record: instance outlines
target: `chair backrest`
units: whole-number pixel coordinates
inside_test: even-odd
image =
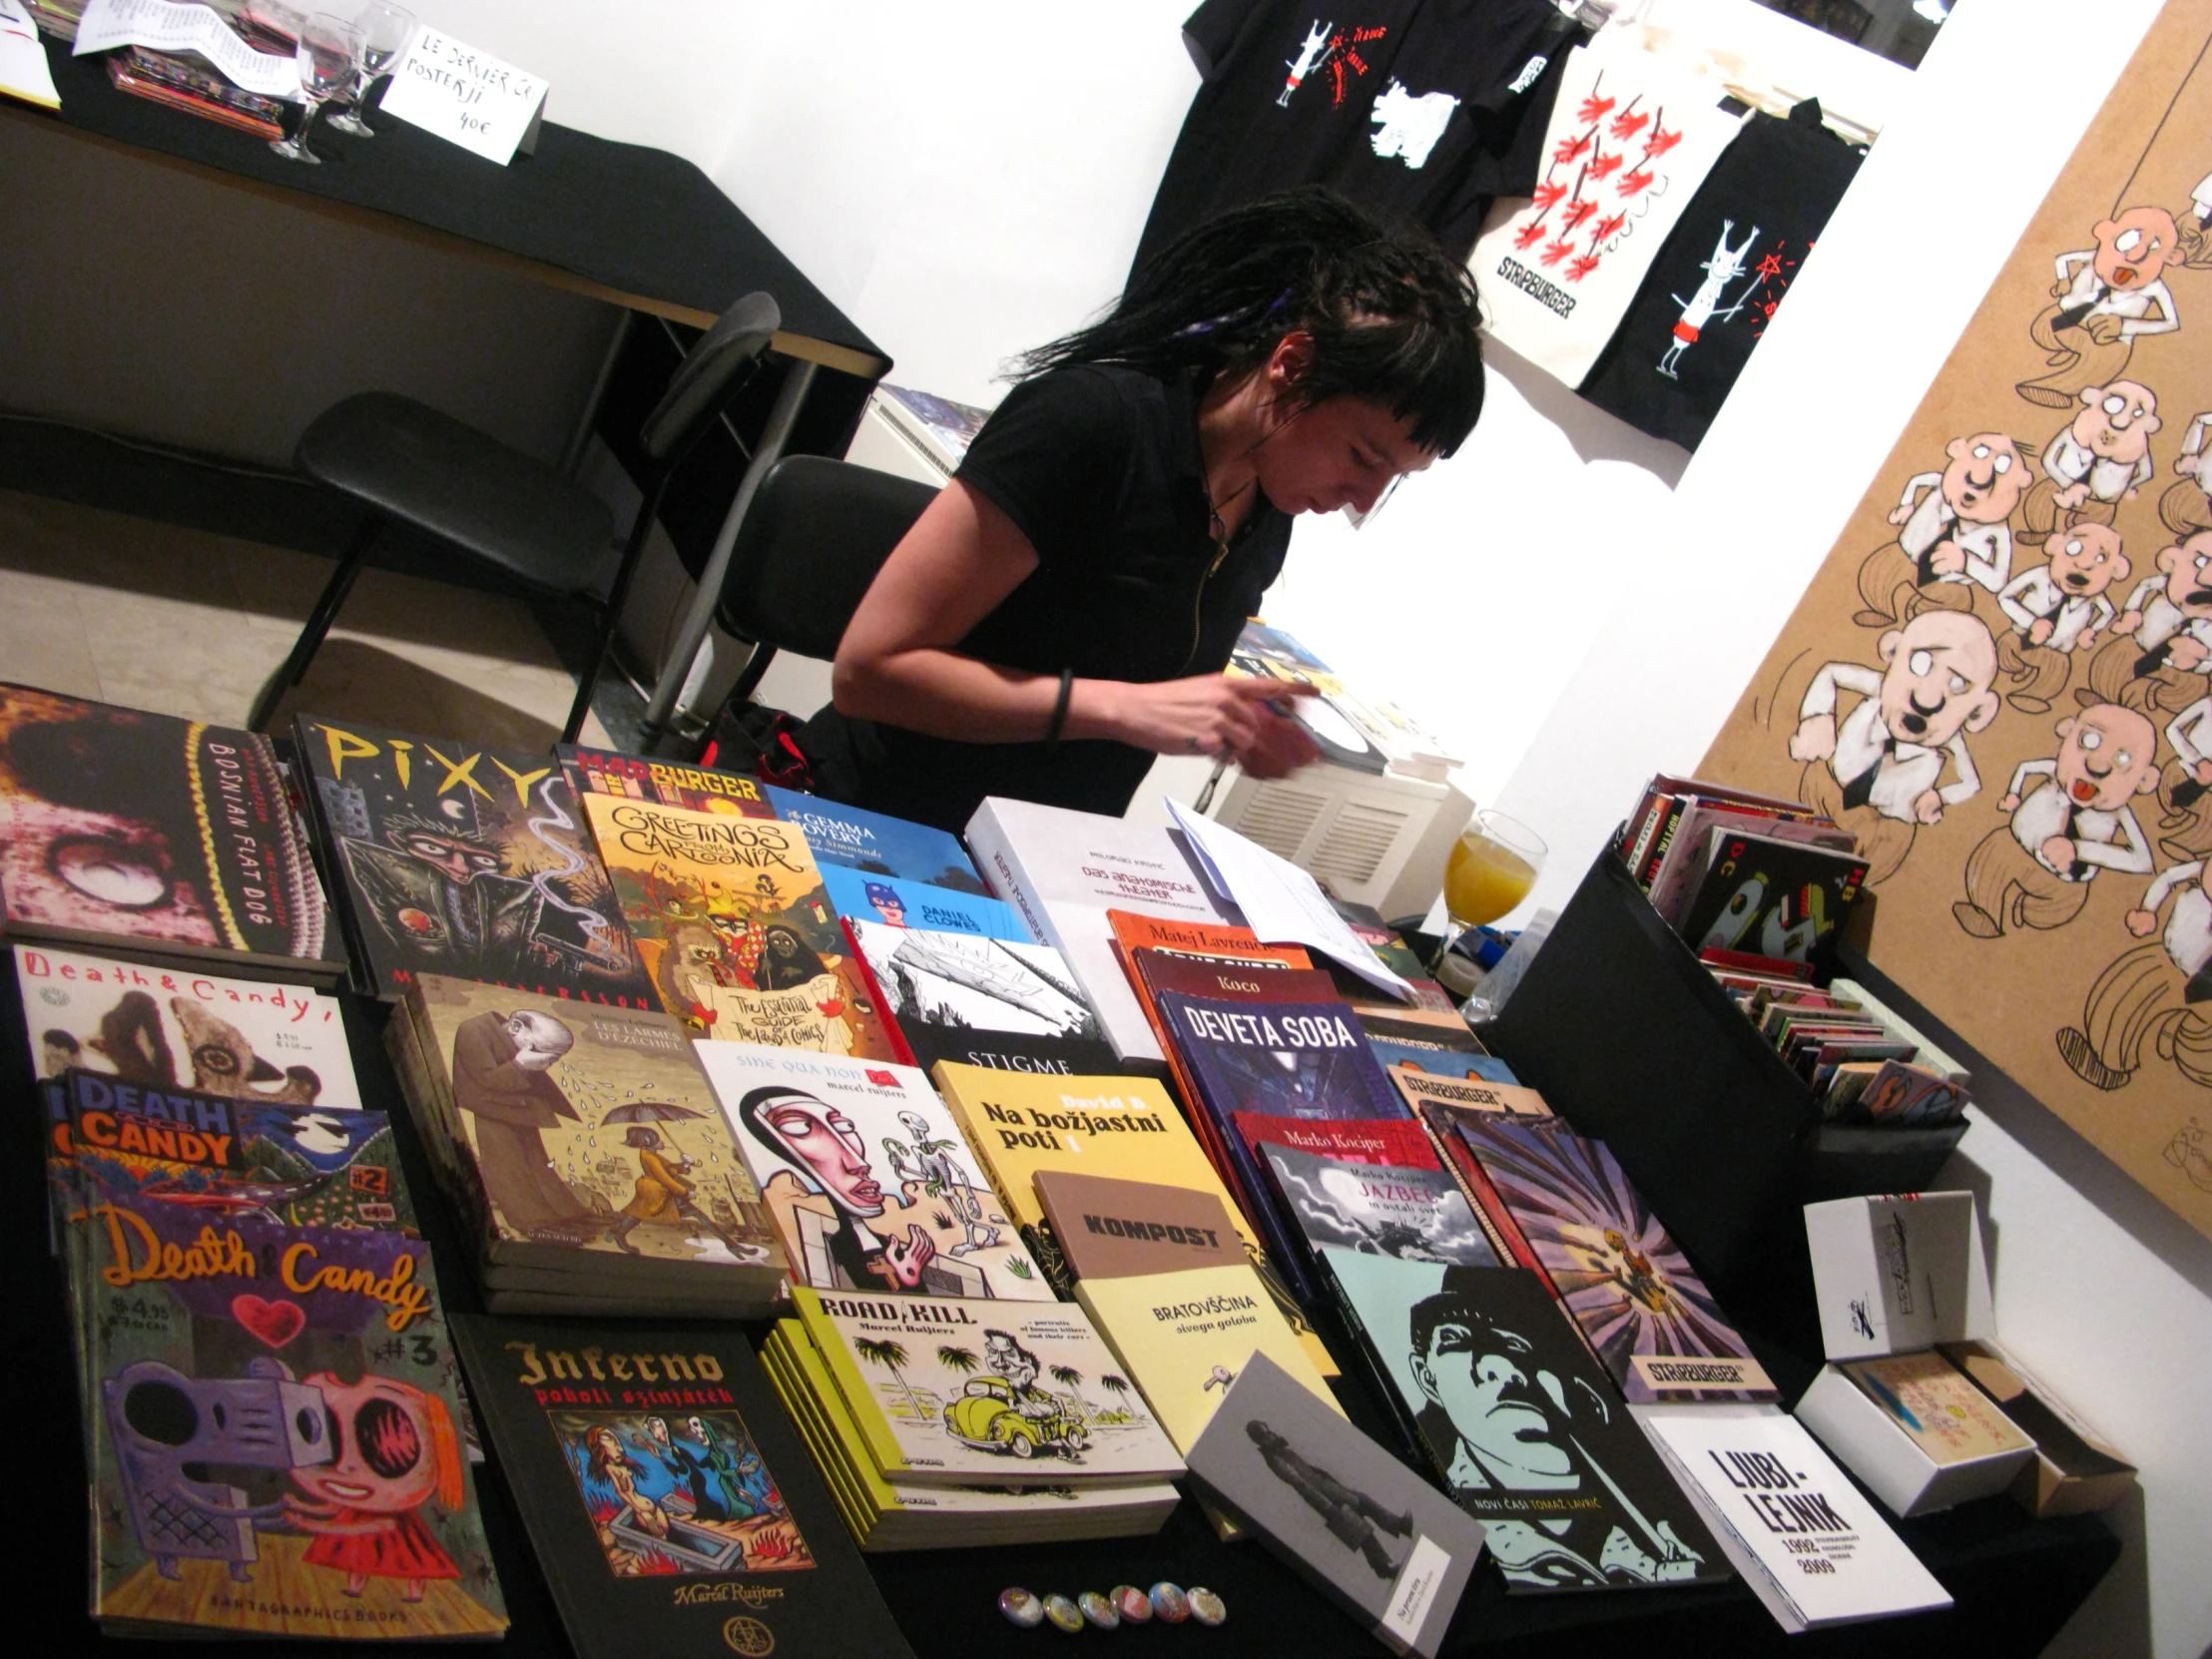
[[[886,557],[938,492],[931,486],[849,462],[813,456],[786,456],[768,472],[736,538],[717,614],[724,627],[743,639],[821,659],[831,658],[849,620]]]
[[[725,407],[781,326],[780,307],[770,294],[758,291],[744,295],[728,308],[683,357],[663,396],[641,426],[640,443],[647,457],[658,464],[674,464]]]

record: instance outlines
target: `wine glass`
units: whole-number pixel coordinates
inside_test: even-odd
[[[1457,839],[1447,856],[1442,887],[1447,919],[1445,942],[1435,960],[1437,977],[1450,989],[1455,989],[1445,970],[1453,960],[1449,948],[1459,931],[1493,922],[1513,910],[1529,893],[1549,851],[1541,837],[1514,819],[1492,810],[1483,810]]]
[[[354,21],[363,34],[363,49],[353,87],[339,102],[343,105],[325,124],[330,128],[362,139],[375,136],[360,115],[373,82],[388,74],[409,41],[417,23],[412,13],[399,6],[375,0],[356,14]]]
[[[326,13],[317,13],[302,20],[296,42],[295,62],[301,90],[303,113],[294,137],[271,142],[271,149],[287,159],[319,166],[321,159],[306,148],[306,137],[322,104],[352,81],[362,52],[362,32],[353,23]]]

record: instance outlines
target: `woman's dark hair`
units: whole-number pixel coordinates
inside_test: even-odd
[[[1412,442],[1443,457],[1452,454],[1475,424],[1484,395],[1473,278],[1417,227],[1389,227],[1332,190],[1303,186],[1224,213],[1179,237],[1139,268],[1115,307],[1102,319],[1020,357],[1023,377],[1068,364],[1109,361],[1166,376],[1196,369],[1205,378],[1242,375],[1262,365],[1285,334],[1303,330],[1314,342],[1313,361],[1296,388],[1302,407],[1348,395],[1379,403],[1409,423]]]

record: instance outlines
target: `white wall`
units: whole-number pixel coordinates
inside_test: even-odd
[[[1694,768],[2157,9],[2152,0],[2106,0],[2090,30],[2065,0],[1971,0],[1957,9],[1695,459],[1666,510],[1636,527],[1646,579],[1624,592],[1500,796],[1500,806],[1545,826],[1556,850],[1534,901],[1560,903],[1651,771]],[[2151,1653],[2185,1659],[2212,1644],[2212,1428],[2202,1382],[2212,1364],[2212,1245],[2172,1217],[2040,1107],[2022,1099],[1982,1110],[1942,1182],[1980,1188],[1994,1224],[1997,1330],[2025,1363],[2143,1467],[2141,1506],[2114,1514],[2128,1553],[2053,1649],[2068,1656]],[[1940,279],[1914,276],[1939,247]],[[1970,186],[1940,194],[1930,182],[1969,180]]]

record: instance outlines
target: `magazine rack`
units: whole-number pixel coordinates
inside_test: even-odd
[[[1578,1131],[1604,1141],[1669,1231],[1721,1291],[1747,1292],[1807,1275],[1801,1206],[1818,1199],[1919,1189],[1928,1183],[1965,1131],[1963,1123],[1933,1129],[1849,1127],[1823,1123],[1814,1094],[1735,1006],[1708,969],[1657,913],[1610,846],[1595,860],[1485,1040]]]

